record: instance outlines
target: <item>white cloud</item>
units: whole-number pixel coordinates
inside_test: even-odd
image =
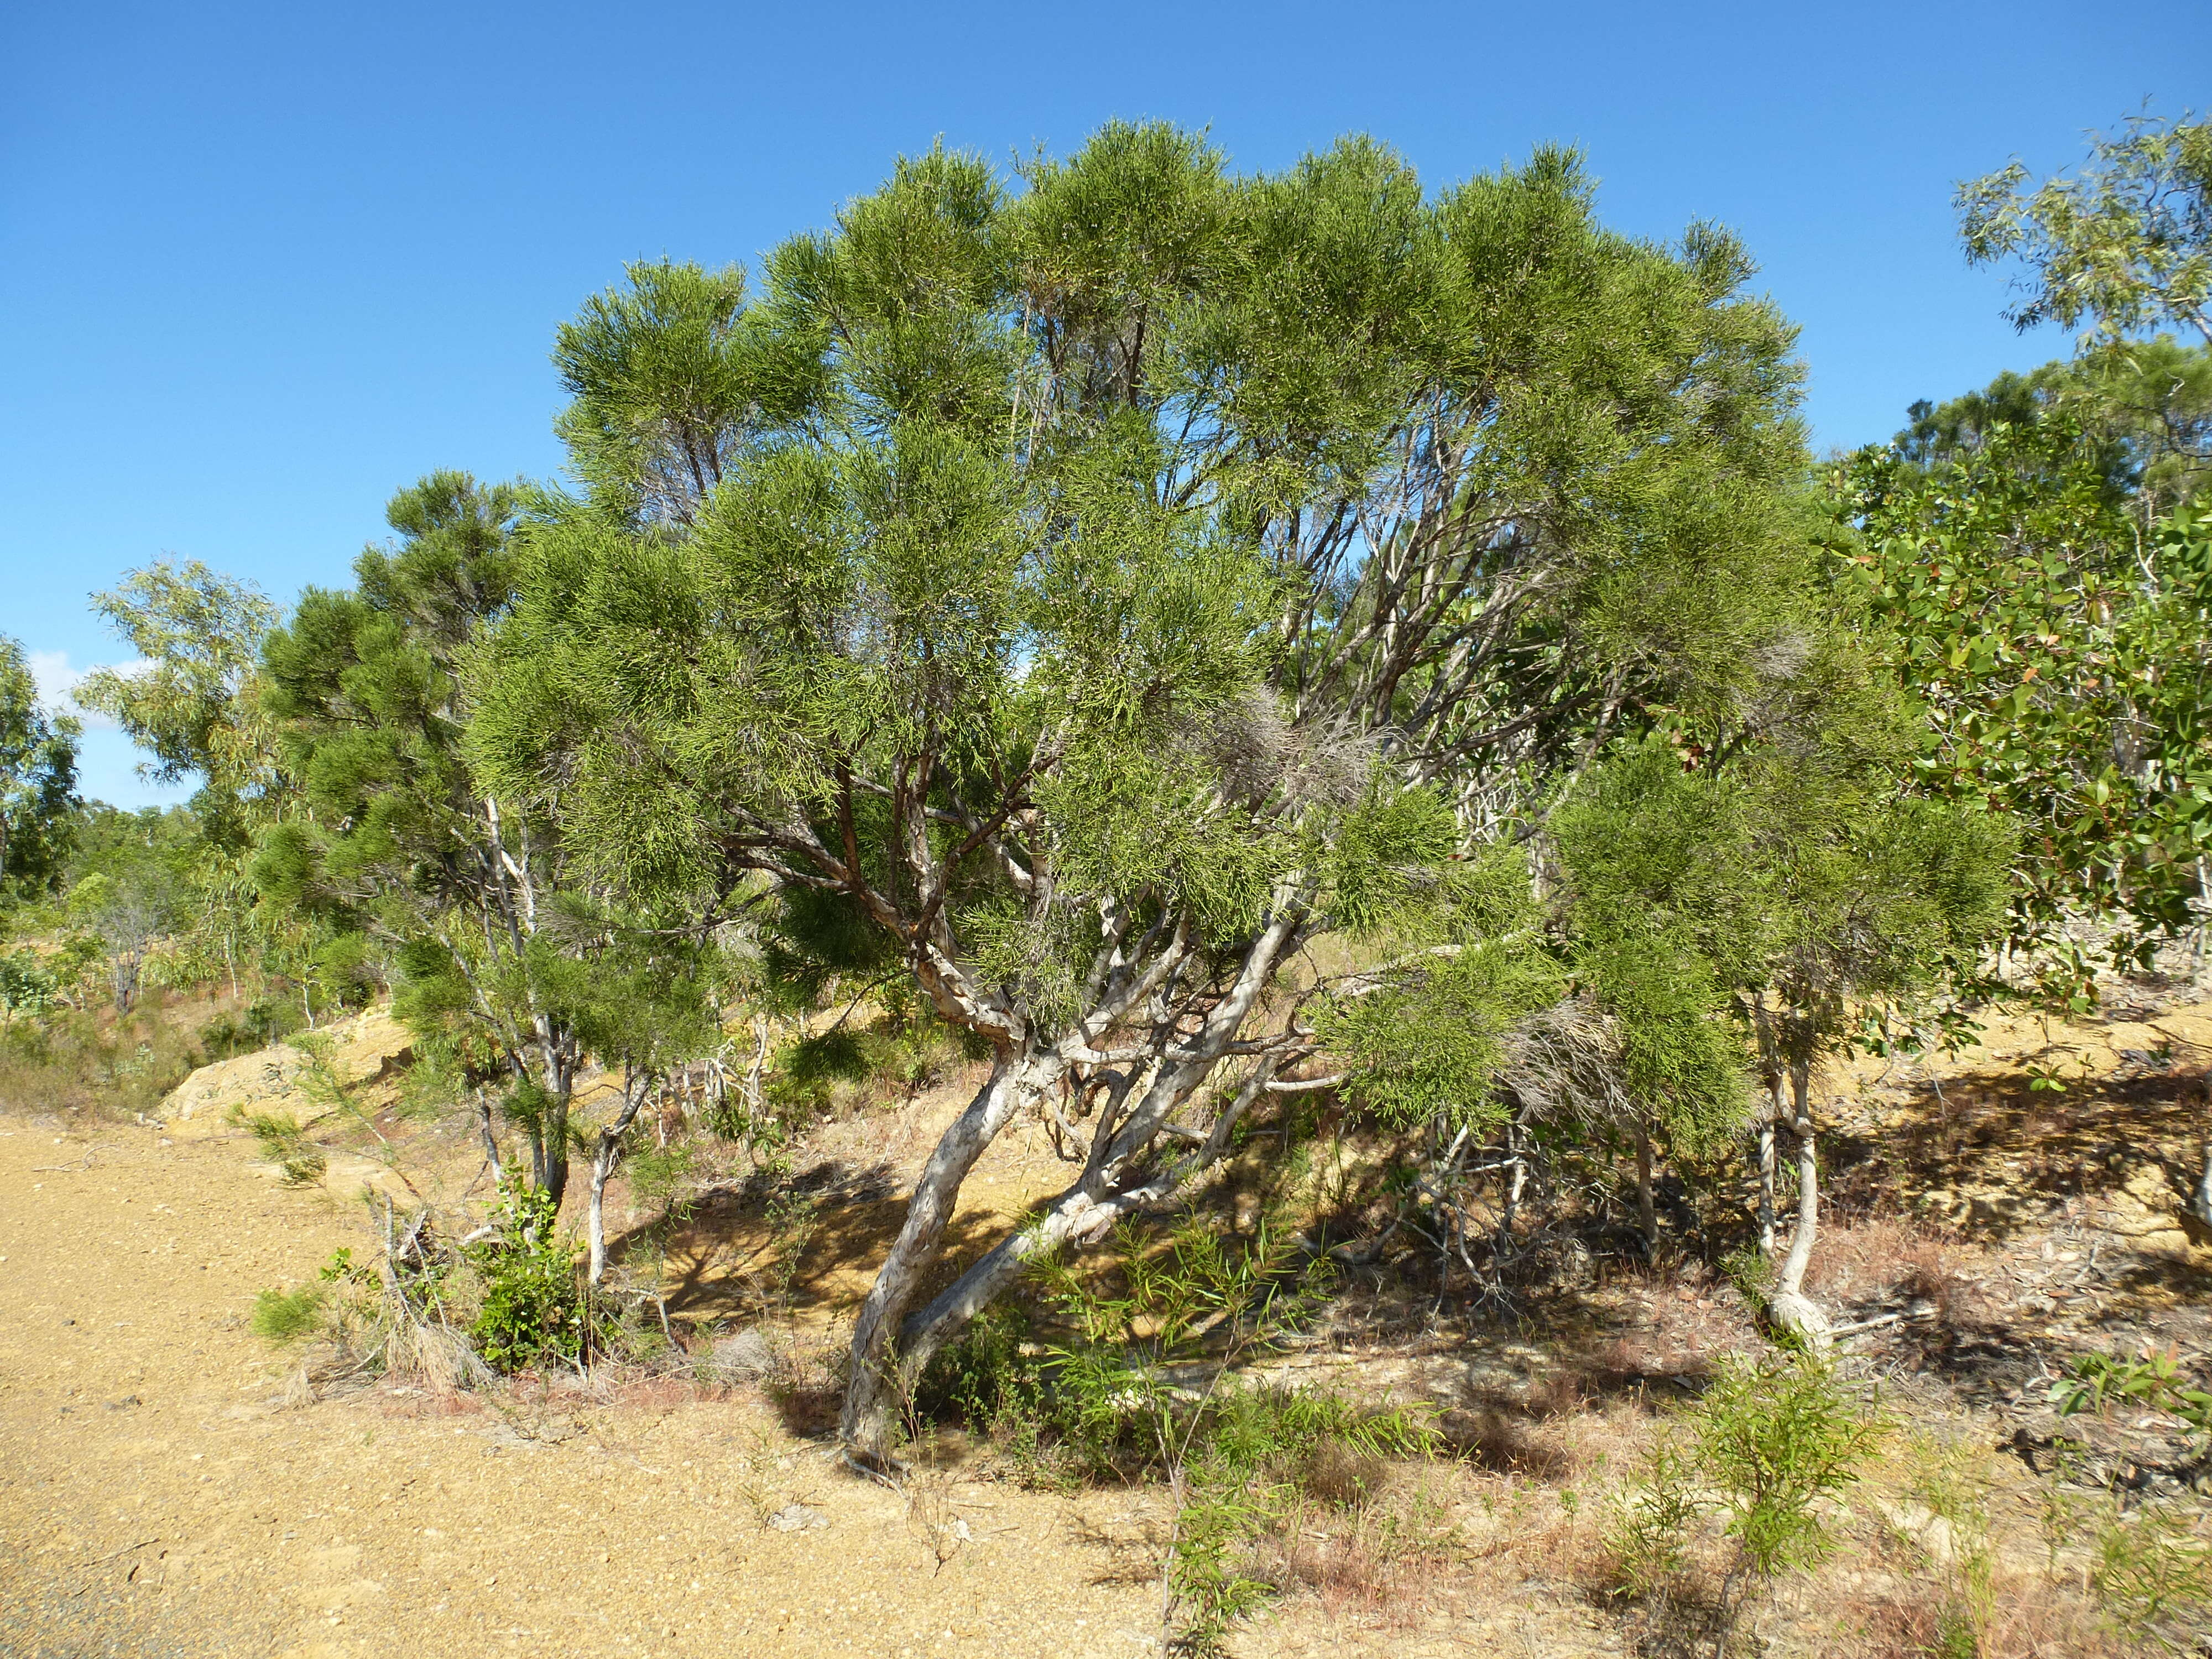
[[[106,665],[94,665],[82,668],[72,667],[66,651],[27,652],[26,660],[36,684],[41,703],[50,711],[77,715],[90,730],[117,730],[117,722],[109,715],[84,709],[74,701],[73,690],[86,676],[103,665],[126,676],[144,672],[153,665],[143,658]]]

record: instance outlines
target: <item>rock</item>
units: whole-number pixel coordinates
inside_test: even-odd
[[[766,1337],[757,1326],[716,1340],[712,1350],[712,1363],[716,1371],[732,1379],[750,1380],[766,1374],[774,1365],[774,1354]]]
[[[282,1113],[309,1121],[324,1110],[295,1086],[307,1056],[289,1044],[280,1043],[256,1052],[197,1069],[161,1102],[155,1115],[164,1126],[189,1135],[216,1134],[229,1127],[233,1112],[246,1110]],[[387,1012],[374,1009],[326,1028],[333,1069],[343,1083],[356,1086],[386,1080],[412,1060],[411,1034]]]
[[[827,1516],[818,1510],[794,1502],[768,1517],[767,1523],[771,1528],[783,1532],[794,1532],[826,1528],[830,1523]]]

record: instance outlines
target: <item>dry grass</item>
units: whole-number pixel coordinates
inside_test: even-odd
[[[1984,1253],[1948,1231],[1923,1220],[1894,1214],[1832,1223],[1822,1229],[1808,1284],[1811,1292],[1833,1307],[1858,1308],[1882,1303],[1925,1303],[1942,1322],[1953,1325],[1978,1317],[1984,1312],[1969,1275]]]
[[[0,1110],[33,1115],[65,1114],[129,1122],[150,1111],[205,1058],[198,1034],[226,1013],[234,1014],[240,1005],[234,999],[153,989],[125,1016],[105,1005],[82,1011],[64,1010],[44,1020],[19,1016],[0,1029]]]

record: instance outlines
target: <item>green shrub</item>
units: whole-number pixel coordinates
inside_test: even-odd
[[[322,1178],[327,1165],[325,1154],[308,1137],[304,1127],[289,1115],[252,1112],[234,1107],[230,1121],[249,1131],[260,1144],[265,1157],[277,1168],[284,1185],[298,1187],[313,1185]]]
[[[1944,1583],[1948,1602],[1938,1614],[1937,1653],[1944,1659],[1972,1659],[1982,1653],[1997,1620],[1996,1556],[1990,1517],[1989,1485],[1964,1447],[1923,1437],[1912,1446],[1911,1467],[1917,1471],[1907,1490],[1948,1528],[1947,1547],[1929,1553]]]
[[[1025,1346],[1030,1322],[1018,1306],[1003,1302],[988,1309],[933,1358],[916,1388],[915,1406],[920,1415],[931,1419],[957,1415],[970,1431],[1018,1433],[1024,1420],[1042,1420],[1044,1381],[1039,1357]]]
[[[2090,1584],[2112,1621],[2124,1632],[2148,1638],[2173,1652],[2202,1652],[2203,1638],[2212,1633],[2212,1544],[2201,1531],[2202,1517],[2165,1504],[2147,1504],[2130,1512],[2113,1504],[2097,1523],[2090,1564]]]
[[[320,1285],[307,1285],[289,1292],[269,1287],[258,1291],[249,1322],[253,1334],[276,1344],[288,1344],[312,1334],[322,1322],[325,1296]]]
[[[1640,1480],[1617,1498],[1605,1540],[1613,1564],[1615,1593],[1637,1600],[1667,1595],[1687,1565],[1691,1542],[1701,1505],[1697,1492],[1695,1464],[1679,1444],[1664,1441],[1652,1450]]]
[[[1817,1561],[1831,1541],[1822,1505],[1855,1483],[1886,1427],[1878,1412],[1839,1381],[1828,1364],[1807,1353],[1729,1357],[1684,1419],[1687,1438],[1668,1438],[1654,1449],[1640,1479],[1617,1498],[1607,1531],[1616,1594],[1662,1602],[1672,1601],[1687,1568],[1700,1521],[1710,1515],[1735,1547],[1713,1614],[1723,1639],[1751,1592],[1785,1571]]]
[[[1817,1504],[1854,1485],[1883,1431],[1880,1418],[1840,1382],[1829,1365],[1809,1355],[1725,1358],[1694,1413],[1699,1463],[1722,1495],[1725,1531],[1738,1540],[1749,1569],[1762,1580],[1820,1559],[1829,1535]]]
[[[1182,1620],[1186,1646],[1211,1649],[1225,1626],[1275,1594],[1276,1585],[1254,1569],[1256,1542],[1310,1500],[1356,1506],[1381,1487],[1389,1459],[1433,1454],[1442,1443],[1433,1425],[1402,1409],[1375,1410],[1324,1391],[1237,1382],[1231,1368],[1306,1322],[1331,1282],[1326,1259],[1307,1260],[1285,1231],[1264,1224],[1250,1240],[1230,1240],[1204,1218],[1192,1218],[1159,1247],[1131,1227],[1116,1235],[1112,1263],[1103,1275],[1085,1275],[1068,1264],[1047,1264],[1041,1274],[1075,1340],[1039,1350],[1024,1343],[1021,1320],[1008,1311],[970,1328],[925,1376],[925,1401],[991,1426],[1041,1468],[1066,1479],[1164,1480],[1176,1505],[1172,1537],[1162,1565],[1164,1593]]]
[[[195,1039],[208,1062],[222,1060],[270,1047],[299,1027],[302,1017],[293,998],[260,998],[236,1012],[219,1014],[201,1026]]]
[[[514,1181],[503,1185],[495,1238],[471,1248],[469,1257],[483,1283],[482,1303],[471,1331],[478,1353],[493,1368],[510,1373],[550,1358],[576,1364],[584,1354],[589,1334],[586,1299],[581,1280],[578,1245],[558,1231],[557,1206],[550,1195]]]

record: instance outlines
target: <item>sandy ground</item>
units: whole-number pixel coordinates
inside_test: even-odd
[[[576,1390],[441,1397],[392,1387],[316,1399],[297,1381],[297,1358],[252,1335],[246,1321],[258,1288],[305,1282],[336,1249],[367,1239],[359,1206],[325,1189],[280,1188],[243,1136],[185,1137],[115,1123],[77,1132],[54,1120],[0,1115],[0,1652],[13,1659],[264,1655],[295,1659],[361,1655],[829,1656],[1069,1655],[1094,1659],[1158,1653],[1158,1495],[1105,1490],[1070,1499],[951,1476],[909,1497],[854,1479],[763,1399],[666,1382],[600,1397]],[[1308,1599],[1271,1613],[1231,1638],[1240,1659],[1297,1655],[1571,1655],[1620,1650],[1589,1609],[1531,1583],[1525,1595],[1453,1592],[1379,1620]],[[769,1524],[795,1504],[813,1513],[794,1531]],[[835,1237],[821,1239],[824,1273],[840,1255]],[[993,1182],[1024,1185],[1013,1166]]]
[[[465,1397],[452,1405],[383,1392],[289,1407],[287,1363],[244,1327],[257,1288],[304,1280],[336,1247],[360,1242],[359,1218],[326,1194],[276,1188],[229,1139],[163,1144],[153,1131],[111,1126],[86,1139],[15,1118],[0,1120],[0,1645],[9,1656],[470,1654],[1137,1654],[1155,1630],[1152,1593],[1111,1578],[1111,1558],[1081,1539],[1090,1516],[1061,1501],[999,1486],[951,1493],[970,1538],[945,1565],[900,1497],[840,1474],[757,1402],[685,1398],[601,1401],[558,1395],[502,1414]],[[797,1501],[824,1522],[784,1533],[763,1520]]]

